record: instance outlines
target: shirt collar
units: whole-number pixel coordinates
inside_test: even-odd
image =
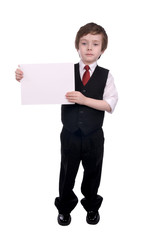
[[[97,65],[97,61],[89,65],[91,72],[93,73]],[[83,71],[84,69],[85,64],[84,64],[82,60],[81,60],[79,64],[80,64],[80,70]]]

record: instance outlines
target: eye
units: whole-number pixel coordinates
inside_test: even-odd
[[[93,42],[94,47],[95,46],[99,46],[100,44],[100,43],[96,41],[97,42]]]
[[[86,42],[82,42],[82,45],[86,45]]]

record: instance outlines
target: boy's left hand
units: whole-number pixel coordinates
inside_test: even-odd
[[[67,100],[70,102],[79,104],[84,105],[85,104],[85,100],[86,98],[81,92],[77,91],[71,91],[73,92],[68,92],[66,95]]]

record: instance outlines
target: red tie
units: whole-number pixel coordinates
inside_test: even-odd
[[[90,78],[90,72],[89,71],[90,67],[87,65],[83,68],[86,70],[83,76],[82,82],[84,86],[86,85]]]

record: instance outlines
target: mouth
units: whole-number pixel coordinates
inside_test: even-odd
[[[93,56],[93,54],[86,54],[86,56]]]

